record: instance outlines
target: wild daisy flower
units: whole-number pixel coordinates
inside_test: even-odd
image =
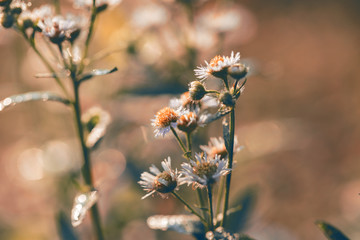
[[[97,8],[101,8],[103,10],[108,7],[110,6],[114,6],[120,3],[121,3],[122,0],[97,0],[96,2],[96,6]],[[88,8],[92,7],[93,3],[93,0],[74,0],[74,7],[77,8],[88,7]]]
[[[108,126],[111,120],[111,118],[110,114],[99,107],[91,107],[82,117],[82,121],[85,125],[86,126],[89,133],[86,139],[86,146],[90,148],[92,148],[101,139],[105,135],[107,126]]]
[[[169,157],[160,163],[165,171],[161,172],[154,164],[149,168],[151,172],[143,172],[141,175],[141,181],[138,182],[148,193],[141,198],[143,199],[157,192],[163,197],[167,196],[166,194],[172,192],[177,189],[178,185],[182,185],[182,181],[179,174],[178,174],[177,170],[173,170],[171,167],[171,158]]]
[[[175,110],[169,107],[166,107],[157,112],[154,119],[150,120],[152,121],[152,126],[156,127],[155,128],[154,132],[156,137],[160,136],[160,135],[164,136],[170,131],[171,127],[176,128],[178,123],[177,122],[180,117],[186,113],[188,112],[182,108],[177,108],[179,109]]]
[[[217,155],[221,156],[220,157],[220,158],[224,158],[226,157],[228,153],[225,146],[225,142],[223,138],[221,137],[218,138],[214,137],[212,138],[210,138],[208,145],[201,145],[200,148],[202,150],[211,158],[213,158]],[[239,146],[239,144],[236,136],[235,135],[234,142],[234,153],[241,151],[243,148],[243,146]]]
[[[222,57],[219,55],[214,57],[209,63],[205,60],[206,66],[201,66],[194,70],[196,77],[202,81],[206,79],[211,75],[215,76],[216,77],[221,77],[225,74],[227,74],[227,68],[234,64],[238,63],[240,59],[240,54],[239,52],[234,55],[234,52],[232,52],[230,57],[226,56],[222,56]]]
[[[60,15],[43,19],[39,21],[38,26],[42,31],[43,34],[50,39],[50,41],[56,44],[60,44],[65,40],[74,41],[79,35],[83,22],[81,17],[72,15],[73,14],[69,14],[64,17]]]
[[[20,26],[24,26],[24,24],[28,26],[37,26],[38,22],[45,19],[46,18],[50,18],[55,15],[53,14],[55,13],[54,8],[52,5],[45,4],[38,8],[33,9],[32,11],[28,10],[22,12],[18,19],[18,22]]]
[[[213,158],[208,158],[207,153],[200,154],[196,153],[195,156],[196,161],[190,160],[190,163],[182,163],[181,166],[183,170],[181,172],[183,175],[183,182],[188,184],[188,185],[192,184],[194,187],[198,187],[202,188],[214,183],[217,182],[220,177],[225,175],[229,173],[231,169],[226,168],[228,161],[224,159],[220,159],[220,155],[217,155]]]

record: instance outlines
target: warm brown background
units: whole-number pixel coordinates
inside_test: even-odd
[[[360,107],[360,70],[360,3],[356,1],[296,1],[286,0],[264,1],[209,1],[196,7],[195,24],[204,12],[226,6],[240,10],[243,21],[237,28],[226,34],[222,44],[215,39],[215,46],[198,48],[198,58],[187,57],[181,38],[193,25],[189,23],[181,6],[175,3],[162,5],[172,21],[144,30],[131,24],[131,14],[151,1],[123,1],[119,6],[100,16],[91,53],[110,46],[121,50],[94,65],[101,68],[118,66],[119,72],[84,84],[82,98],[84,110],[94,105],[100,105],[111,113],[113,121],[101,146],[93,155],[96,176],[102,193],[100,204],[109,239],[166,239],[179,239],[181,235],[155,232],[147,228],[143,221],[152,214],[168,214],[184,212],[174,199],[163,200],[157,197],[141,201],[142,191],[137,184],[140,172],[147,169],[150,163],[159,164],[161,160],[170,155],[178,168],[181,161],[180,152],[172,137],[157,140],[153,138],[150,120],[159,108],[165,106],[170,98],[176,96],[186,89],[186,84],[193,79],[191,68],[218,54],[228,55],[232,50],[241,52],[242,59],[251,66],[252,74],[249,78],[245,92],[238,102],[236,135],[246,149],[236,155],[238,163],[234,173],[233,196],[237,195],[250,186],[257,186],[257,203],[244,231],[255,239],[326,239],[313,223],[320,218],[340,227],[351,239],[359,239],[360,201]],[[57,239],[54,217],[59,208],[68,211],[75,191],[68,180],[70,167],[77,169],[73,162],[79,161],[71,111],[56,103],[26,103],[0,113],[0,239]],[[36,73],[46,71],[36,56],[15,32],[0,29],[0,98],[28,91],[46,90],[59,91],[52,80],[33,78]],[[89,239],[90,226],[88,220],[77,231],[85,239]],[[208,136],[217,136],[221,134],[219,122],[209,127]],[[40,153],[46,153],[45,169],[38,167]],[[135,55],[129,49],[135,45]],[[152,3],[163,4],[160,0]]]

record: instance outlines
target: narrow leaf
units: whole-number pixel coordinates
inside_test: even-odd
[[[100,76],[110,74],[118,70],[117,67],[113,67],[115,68],[108,70],[110,69],[94,69],[92,72],[84,74],[80,79],[79,81],[81,82],[84,81],[88,80],[96,76]]]
[[[0,102],[0,112],[9,107],[20,103],[32,101],[55,101],[60,102],[66,105],[70,105],[70,101],[55,94],[48,92],[29,92],[24,94],[14,95],[6,98],[1,101]]]
[[[228,219],[226,229],[230,230],[232,232],[241,232],[244,228],[246,224],[249,219],[256,201],[256,189],[254,188],[249,188],[240,194],[240,195],[235,201],[235,206],[237,207],[229,209],[227,213],[228,217]]]
[[[333,226],[328,223],[327,223],[323,221],[317,221],[315,223],[329,240],[348,240],[350,239],[346,236],[339,230]]]
[[[57,226],[60,237],[63,240],[78,240],[77,236],[76,236],[74,231],[69,221],[69,220],[63,212],[60,212],[57,217]]]
[[[219,119],[224,116],[230,113],[231,110],[229,109],[222,109],[220,110],[214,114],[207,114],[205,120],[204,119],[203,124],[208,124]]]
[[[152,229],[167,231],[174,231],[185,234],[190,234],[198,238],[205,235],[205,229],[203,224],[199,220],[196,216],[192,215],[155,215],[147,218],[147,225]]]

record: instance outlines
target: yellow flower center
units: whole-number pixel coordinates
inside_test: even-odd
[[[214,164],[207,162],[203,162],[198,166],[194,167],[193,170],[195,174],[201,177],[201,176],[205,176],[210,180],[212,177],[216,172],[217,168],[216,164]]]
[[[162,109],[157,113],[156,118],[155,124],[160,127],[165,127],[169,126],[172,122],[176,122],[178,119],[178,114],[172,109],[168,107],[166,107]]]

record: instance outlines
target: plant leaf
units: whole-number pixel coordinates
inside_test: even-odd
[[[14,95],[6,98],[1,101],[0,102],[0,112],[9,107],[20,103],[32,101],[55,101],[60,102],[66,105],[70,105],[70,101],[55,94],[50,92],[29,92],[24,94]]]
[[[237,207],[229,209],[227,213],[228,215],[227,224],[226,229],[227,229],[232,232],[240,232],[243,230],[250,215],[254,206],[256,199],[256,189],[252,187],[253,188],[249,188],[242,192],[235,202]]]
[[[63,240],[78,240],[78,237],[76,236],[74,231],[71,225],[69,220],[63,212],[60,212],[57,217],[57,226],[60,237]]]
[[[224,116],[230,113],[231,111],[231,109],[225,108],[226,109],[221,109],[216,112],[217,113],[211,114],[207,114],[205,120],[204,119],[203,124],[208,124],[219,119]]]
[[[204,225],[201,222],[196,216],[192,215],[155,215],[147,218],[147,224],[151,229],[155,229],[165,231],[174,231],[185,234],[190,234],[194,236],[198,239],[204,239],[205,231]]]
[[[324,221],[316,221],[315,223],[329,240],[351,240],[346,236],[339,230],[335,227],[328,223]]]
[[[87,73],[81,76],[80,80],[79,80],[80,82],[88,80],[96,76],[100,76],[110,74],[118,70],[117,67],[113,67],[115,68],[108,70],[110,69],[95,69],[91,71],[93,72]]]

